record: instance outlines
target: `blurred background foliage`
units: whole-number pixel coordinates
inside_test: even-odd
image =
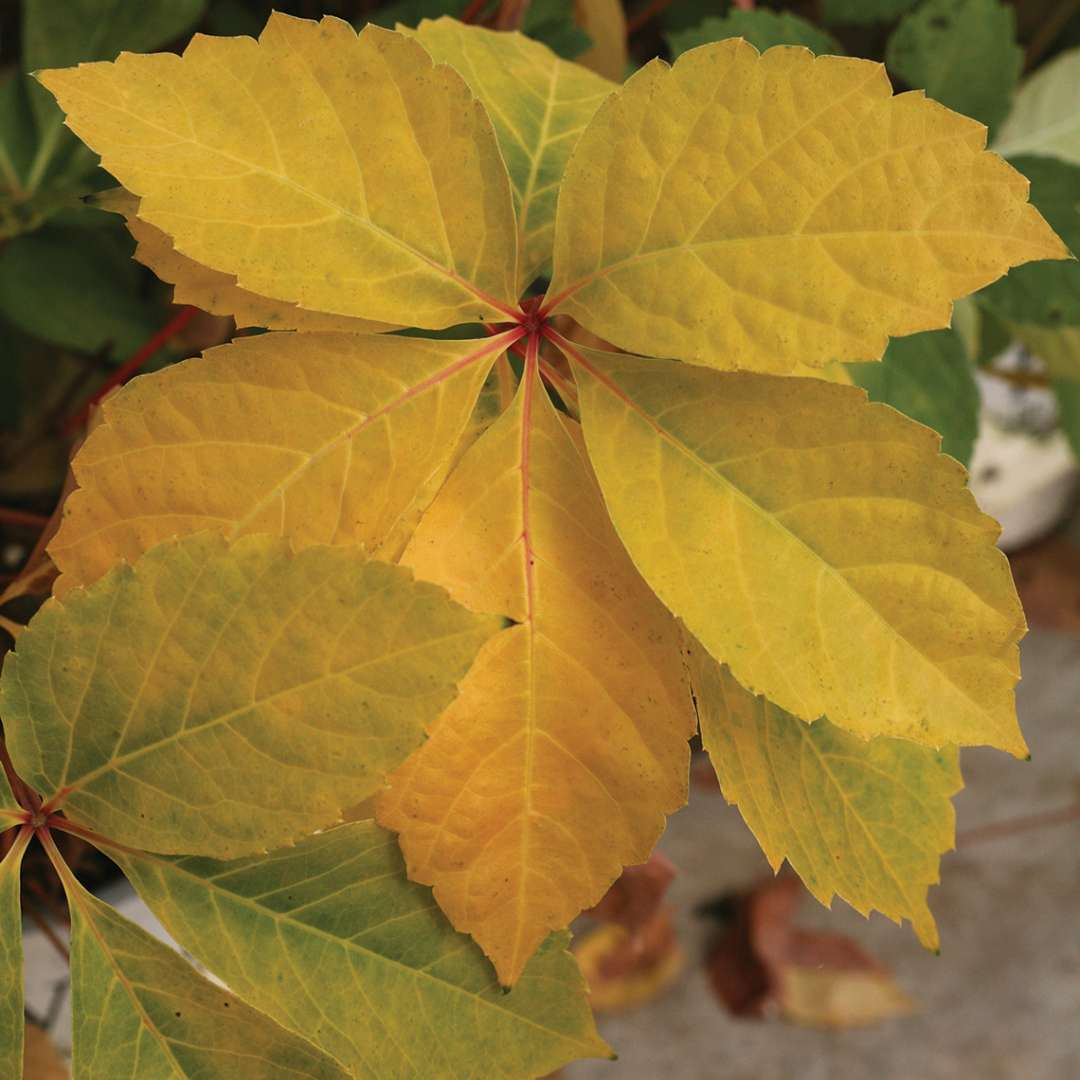
[[[121,51],[181,50],[193,32],[258,35],[272,7],[305,17],[333,14],[354,23],[409,24],[446,14],[499,29],[519,29],[616,80],[657,56],[671,60],[692,46],[742,35],[761,49],[782,43],[883,61],[897,89],[917,88],[989,126],[991,143],[1032,180],[1032,198],[1071,247],[1080,246],[1080,0],[775,0],[493,0],[156,0],[0,0],[0,583],[15,573],[57,502],[70,452],[94,396],[135,371],[163,365],[229,338],[229,321],[171,306],[171,289],[130,259],[134,247],[121,218],[86,205],[85,197],[114,185],[93,154],[71,135],[51,98],[27,72],[114,57]],[[1016,342],[1025,361],[997,374],[1022,389],[1034,385],[1058,395],[1054,421],[1080,450],[1080,263],[1048,263],[1023,267],[957,308],[954,328],[894,341],[882,364],[849,365],[848,376],[882,399],[942,432],[945,451],[969,463],[978,430],[980,401],[974,373]]]

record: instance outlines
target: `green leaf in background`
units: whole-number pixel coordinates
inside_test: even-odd
[[[593,43],[592,37],[575,21],[573,0],[533,0],[526,7],[521,29],[524,34],[547,45],[558,55],[566,59],[574,59],[589,50]]]
[[[512,991],[504,993],[478,946],[450,926],[427,888],[408,882],[395,835],[368,821],[346,824],[266,856],[228,863],[192,858],[175,859],[126,852],[115,855],[132,883],[172,936],[242,997],[323,1048],[363,1080],[450,1080],[481,1075],[490,1080],[544,1076],[580,1056],[607,1057],[608,1049],[596,1033],[579,970],[566,949],[567,933],[554,934],[533,958]]]
[[[136,290],[142,273],[130,257],[134,247],[120,222],[107,228],[82,228],[50,223],[34,232],[14,237],[0,251],[0,316],[29,335],[77,351],[94,354],[107,350],[115,360],[127,359],[159,327],[164,306],[141,298]]]
[[[992,149],[1006,157],[1028,154],[1047,155],[1080,165],[1080,49],[1073,49],[1056,57],[1025,80],[1016,96],[1012,110],[999,130]]]
[[[743,37],[761,51],[776,45],[797,45],[806,47],[816,54],[843,55],[844,49],[830,34],[797,15],[760,8],[748,11],[736,10],[723,17],[709,17],[696,27],[670,32],[667,37],[673,59],[691,48],[732,37]]]
[[[178,953],[84,890],[69,872],[62,873],[71,916],[72,1070],[80,1080],[350,1080],[347,1072],[324,1052],[197,973]]]
[[[970,461],[977,433],[980,402],[978,389],[962,338],[953,329],[920,333],[892,340],[881,362],[846,364],[856,384],[866,390],[871,400],[887,404],[942,434],[942,450],[967,466]]]
[[[930,97],[991,127],[1006,117],[1023,62],[1023,52],[1016,41],[1014,10],[998,0],[927,0],[903,18],[889,40],[885,56],[889,71],[914,88],[924,89]]]
[[[1080,324],[1080,263],[1073,261],[1035,262],[1012,269],[1006,276],[980,292],[980,301],[1004,320],[1053,327]],[[1045,157],[1021,156],[1011,159],[1011,163],[1031,181],[1030,199],[1073,253],[1080,251],[1080,165]]]
[[[121,51],[144,52],[164,46],[186,34],[203,14],[208,0],[23,0],[21,63],[24,71],[73,66],[84,61],[113,60]],[[37,130],[36,152],[23,175],[24,185],[30,192],[62,180],[73,184],[95,166],[95,158],[63,125],[63,115],[50,94],[34,82],[29,87],[30,107]]]
[[[918,0],[821,0],[821,18],[824,23],[834,25],[869,25],[892,21],[914,7]]]
[[[1052,383],[1052,388],[1057,400],[1060,425],[1076,456],[1080,459],[1080,379],[1054,379]]]
[[[1019,323],[1010,323],[1005,327],[1010,338],[1020,342],[1031,354],[1042,361],[1051,379],[1080,380],[1080,327],[1066,327],[1054,329]]]
[[[365,559],[358,548],[312,547],[291,556],[286,542],[256,533],[229,546],[221,536],[199,533],[154,547],[133,566],[121,563],[95,584],[50,601],[36,615],[4,662],[0,694],[8,745],[18,773],[44,797],[57,799],[71,818],[125,844],[161,851],[232,857],[275,847],[339,819],[343,809],[380,791],[387,774],[422,742],[425,727],[451,702],[478,649],[503,625],[500,617],[475,615],[403,568]]]

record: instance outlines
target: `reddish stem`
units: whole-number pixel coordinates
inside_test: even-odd
[[[648,5],[630,17],[627,21],[627,32],[628,36],[637,32],[670,6],[673,0],[653,0]]]
[[[1060,809],[984,825],[967,830],[958,834],[956,840],[956,848],[961,849],[976,844],[1003,838],[1021,833],[1080,820],[1080,802]]]
[[[460,17],[460,21],[465,24],[476,22],[488,6],[489,0],[471,0]]]
[[[36,530],[42,530],[48,523],[49,519],[45,516],[12,508],[0,507],[0,522],[13,526]]]
[[[186,305],[164,326],[138,349],[136,353],[110,376],[105,382],[64,425],[64,434],[69,435],[83,426],[86,422],[93,407],[112,390],[125,382],[139,371],[156,353],[185,328],[188,324],[200,311],[197,307]]]
[[[12,761],[4,738],[0,735],[0,762],[12,792],[21,807],[31,815],[40,811],[41,801],[37,794],[18,776]]]

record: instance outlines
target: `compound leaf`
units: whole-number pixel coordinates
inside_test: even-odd
[[[993,127],[1009,112],[1012,95],[1023,65],[1024,53],[1016,41],[1015,11],[998,0],[927,0],[903,18],[887,44],[886,59],[890,71],[912,87],[924,89],[928,95],[948,107]]]
[[[0,694],[9,746],[19,775],[76,821],[125,844],[154,850],[230,857],[276,846],[339,819],[341,809],[372,795],[422,738],[424,726],[446,707],[479,648],[499,626],[499,618],[468,613],[433,584],[414,582],[408,570],[366,560],[355,549],[315,547],[291,556],[284,541],[251,535],[230,546],[219,536],[203,533],[154,547],[132,567],[121,564],[95,585],[44,605],[4,663]]]
[[[1027,180],[984,148],[985,128],[915,93],[893,97],[882,66],[842,57],[814,57],[803,49],[777,47],[760,56],[750,44],[734,38],[687,52],[671,67],[654,60],[605,101],[578,141],[560,193],[549,305],[573,316],[588,330],[626,349],[718,366],[787,373],[797,360],[818,366],[834,360],[872,360],[881,356],[889,336],[948,326],[952,300],[984,286],[1014,265],[1034,259],[1067,257],[1067,251],[1026,198]]]
[[[667,35],[673,59],[695,47],[730,38],[742,37],[761,52],[777,45],[792,45],[803,46],[818,54],[843,54],[843,47],[826,31],[797,15],[787,12],[777,12],[764,8],[749,10],[733,10],[723,17],[710,16],[694,27],[675,31]]]
[[[204,266],[177,251],[171,237],[138,217],[139,200],[120,188],[94,197],[95,206],[124,216],[128,229],[136,243],[134,258],[147,267],[160,279],[174,286],[174,303],[193,305],[212,314],[233,317],[238,327],[259,327],[308,331],[345,331],[355,333],[375,333],[393,329],[394,325],[303,309],[294,304],[259,295],[239,287],[234,276]]]
[[[566,950],[568,934],[556,935],[545,944],[510,994],[500,990],[480,949],[449,926],[426,888],[408,882],[394,836],[370,822],[356,822],[316,835],[269,856],[232,863],[120,853],[117,857],[137,890],[174,938],[246,1000],[325,1049],[363,1080],[455,1080],[482,1071],[493,1080],[543,1076],[576,1057],[608,1055],[590,1016],[580,972]]]
[[[415,35],[435,60],[455,67],[490,113],[510,177],[518,221],[519,279],[524,287],[550,265],[558,188],[567,161],[579,135],[605,97],[616,88],[614,84],[577,64],[561,59],[545,46],[518,33],[501,33],[443,18],[436,21],[424,20]]]
[[[811,379],[730,373],[630,356],[573,350],[587,446],[614,524],[640,572],[713,657],[729,666],[740,683],[807,721],[822,716],[863,738],[886,734],[928,744],[989,744],[1022,756],[1027,752],[1015,718],[1014,687],[1019,675],[1017,642],[1026,628],[1005,557],[995,546],[999,527],[976,508],[960,464],[939,452],[937,435],[888,407],[869,403],[858,389]]]
[[[172,537],[211,528],[231,538],[258,531],[287,536],[296,549],[313,544],[358,545],[372,552],[389,545],[395,558],[416,518],[445,476],[491,362],[509,338],[457,341],[326,333],[258,335],[207,351],[206,355],[137,380],[105,403],[102,421],[72,461],[78,488],[68,499],[62,524],[48,549],[61,574],[55,593],[94,581],[121,558],[132,562],[150,546]]]
[[[461,690],[461,698],[431,727],[429,740],[394,774],[378,805],[379,821],[398,831],[411,878],[434,886],[436,898],[457,929],[470,933],[492,959],[504,985],[513,985],[544,938],[600,899],[624,866],[645,861],[671,813],[685,802],[689,738],[695,725],[683,677],[676,626],[632,567],[610,524],[575,425],[559,416],[540,385],[524,380],[512,405],[467,452],[422,520],[402,560],[472,609],[504,611],[519,623],[485,647]]]
[[[736,805],[776,872],[786,858],[815,897],[827,907],[836,894],[865,916],[875,908],[896,921],[909,918],[920,941],[931,950],[939,947],[937,929],[927,903],[927,888],[939,880],[939,856],[954,847],[954,812],[949,798],[963,787],[955,746],[937,750],[905,740],[880,737],[864,741],[821,718],[810,725],[744,689],[723,666],[696,647],[691,654],[691,669],[703,740],[727,801]]]
[[[978,299],[1001,319],[1051,327],[1080,324],[1080,263],[1073,260],[1065,263],[1042,263],[1019,267],[985,290]],[[1045,157],[1014,157],[1011,162],[1031,180],[1031,200],[1072,250],[1080,250],[1080,165]]]
[[[993,145],[995,152],[1008,157],[1020,155],[1044,155],[1080,165],[1080,111],[1076,106],[1080,88],[1080,47],[1060,54],[1024,81],[1017,94],[1011,111],[998,132]]]
[[[966,466],[970,461],[978,431],[980,406],[979,390],[961,336],[951,329],[923,333],[892,340],[881,362],[848,365],[855,383],[867,391],[871,400],[886,403],[942,435],[942,450]]]
[[[23,940],[20,900],[20,868],[25,850],[32,834],[22,829],[0,864],[0,1074],[13,1078],[23,1076],[24,1029]]]
[[[73,1071],[78,1080],[299,1080],[348,1080],[349,1074],[327,1054],[197,973],[178,953],[87,892],[69,873],[63,875],[71,916],[71,981],[73,1024]]]
[[[235,277],[243,288],[316,310],[398,324],[438,328],[507,314],[515,297],[515,223],[508,179],[488,116],[454,70],[434,65],[418,42],[369,24],[359,36],[347,23],[329,16],[317,23],[274,13],[259,39],[195,37],[182,55],[123,55],[116,61],[41,73],[40,80],[57,96],[71,126],[126,189],[141,197],[139,216],[169,234],[180,253]]]

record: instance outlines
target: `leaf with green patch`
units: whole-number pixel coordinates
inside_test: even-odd
[[[447,18],[422,22],[415,35],[435,60],[455,67],[490,113],[510,176],[518,220],[519,280],[523,287],[550,266],[556,205],[562,174],[579,135],[603,101],[616,86],[581,66],[559,59],[550,49],[518,33],[510,34],[464,25]]]
[[[790,12],[777,12],[762,8],[750,10],[734,10],[722,17],[710,16],[696,26],[671,32],[667,36],[673,59],[690,49],[709,43],[735,37],[745,38],[761,52],[776,45],[803,46],[818,54],[843,55],[844,49],[829,33],[803,18]]]
[[[1005,277],[982,291],[980,301],[1002,319],[1051,327],[1080,324],[1080,264],[1074,259],[1067,261],[1041,262],[1015,268]],[[1080,251],[1080,165],[1045,157],[1015,157],[1011,163],[1031,181],[1031,200],[1072,252]]]
[[[1080,47],[1060,54],[1027,78],[1020,87],[1011,111],[999,130],[992,148],[998,153],[1010,158],[1022,155],[1048,155],[1080,166],[1080,109],[1076,108],[1080,94]]]
[[[807,721],[823,716],[864,739],[882,734],[932,745],[990,744],[1022,757],[1027,753],[1015,716],[1014,687],[1019,675],[1018,641],[1026,628],[1007,562],[995,545],[999,526],[978,510],[959,462],[938,453],[938,436],[890,408],[867,402],[862,390],[813,379],[719,372],[678,363],[571,349],[587,446],[616,529],[643,577],[713,656],[728,665],[740,683]]]
[[[369,822],[355,821],[263,857],[228,863],[192,858],[176,859],[126,852],[115,855],[136,889],[174,938],[245,999],[332,1054],[362,1080],[451,1080],[481,1074],[494,1080],[544,1076],[575,1058],[608,1056],[608,1049],[595,1032],[580,972],[566,949],[568,934],[556,934],[541,948],[511,992],[502,991],[479,947],[450,927],[427,888],[408,882],[394,835]]]
[[[855,383],[867,391],[871,400],[887,404],[942,435],[942,450],[965,465],[969,464],[978,432],[980,401],[978,387],[961,338],[953,329],[927,332],[892,340],[881,362],[847,365]]]
[[[154,547],[132,567],[121,564],[95,585],[46,604],[23,632],[0,678],[0,703],[11,754],[20,776],[74,820],[122,843],[152,850],[232,856],[270,849],[339,819],[341,809],[367,798],[422,740],[424,729],[449,703],[478,650],[500,625],[498,617],[472,615],[435,586],[414,581],[408,570],[364,559],[355,549],[312,547],[292,556],[285,542],[256,534],[229,545],[218,535],[203,533]]]
[[[349,1080],[349,1073],[329,1055],[196,972],[179,954],[85,890],[68,870],[61,871],[71,917],[71,986],[73,1023],[72,1054],[74,1075],[81,1080]]]
[[[955,746],[937,750],[905,740],[888,738],[860,739],[822,718],[809,724],[744,689],[724,667],[695,646],[691,653],[691,674],[699,711],[702,739],[728,802],[736,804],[776,873],[786,858],[815,897],[826,906],[838,895],[865,916],[876,909],[894,920],[909,919],[920,941],[929,949],[939,947],[938,931],[927,903],[927,888],[939,881],[939,856],[954,847],[954,812],[949,798],[963,787]]]
[[[885,58],[891,73],[945,105],[992,127],[1006,117],[1023,64],[1023,52],[1017,41],[1014,10],[999,0],[926,0],[901,20],[888,42]]]
[[[31,836],[30,830],[20,832],[0,863],[0,1075],[11,1078],[23,1076],[23,1051],[25,1022],[24,1007],[22,919],[20,905],[20,869],[24,853]],[[7,788],[7,781],[0,778],[0,787]]]

